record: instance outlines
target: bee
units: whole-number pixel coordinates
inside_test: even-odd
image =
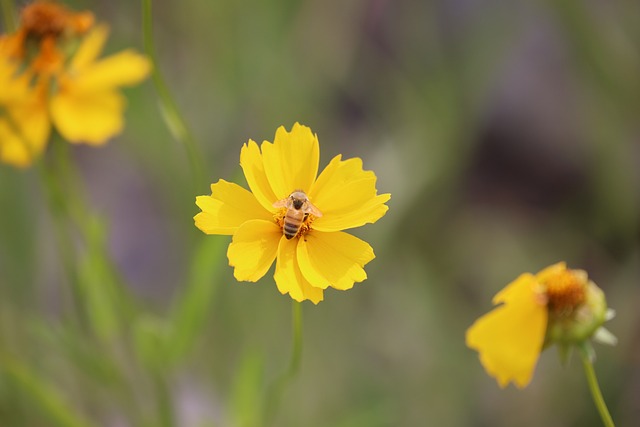
[[[283,235],[289,240],[296,236],[299,232],[304,222],[311,213],[315,217],[321,217],[322,213],[310,202],[306,194],[302,190],[297,190],[293,192],[286,198],[273,203],[273,207],[278,208],[286,208],[287,210],[283,220]]]

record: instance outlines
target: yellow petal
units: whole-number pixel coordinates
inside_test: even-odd
[[[69,141],[75,143],[83,142],[93,145],[99,145],[104,143],[109,139],[122,131],[124,125],[123,118],[123,113],[126,103],[125,97],[115,91],[109,91],[91,92],[77,91],[72,86],[59,91],[51,100],[50,106],[52,120],[62,136]]]
[[[97,25],[91,30],[83,40],[71,61],[70,68],[72,72],[78,72],[96,60],[103,48],[109,33],[109,28],[105,25]]]
[[[515,298],[519,298],[522,294],[522,290],[525,286],[523,283],[532,284],[538,281],[532,274],[528,273],[524,273],[517,278],[506,286],[493,297],[492,302],[496,305],[504,302],[506,303],[510,301]]]
[[[234,267],[234,276],[237,280],[254,282],[263,277],[272,265],[278,250],[278,243],[282,236],[282,233],[275,223],[262,220],[250,220],[241,225],[233,236],[232,242],[228,248],[227,254],[230,266]]]
[[[377,196],[361,206],[352,208],[355,210],[343,214],[331,213],[327,215],[319,208],[323,215],[321,218],[317,218],[311,227],[319,231],[330,232],[339,231],[362,226],[368,223],[374,223],[387,213],[388,207],[384,204],[391,198],[390,194],[383,194]]]
[[[0,90],[0,105],[3,105],[22,100],[29,90],[29,80],[26,75],[18,76],[18,66],[0,53],[0,86],[3,90]]]
[[[24,140],[18,136],[13,128],[5,118],[0,118],[0,161],[16,167],[24,168],[31,165],[34,157]]]
[[[24,98],[20,104],[12,105],[6,109],[6,116],[0,118],[0,161],[19,167],[28,167],[37,156],[41,154],[46,145],[50,130],[50,124],[44,100],[35,89],[26,93],[27,98]]]
[[[554,264],[545,268],[536,274],[536,279],[540,282],[545,282],[551,278],[556,277],[566,271],[566,262],[560,262],[555,264]]]
[[[296,248],[297,244],[296,239],[288,240],[282,236],[278,249],[278,254],[276,264],[276,269],[274,277],[279,291],[283,294],[288,293],[295,300],[300,302],[309,299],[315,304],[323,300],[323,290],[310,284],[301,273],[296,254]]]
[[[323,288],[330,286],[340,290],[350,289],[357,282],[361,282],[367,278],[366,271],[362,268],[375,257],[373,250],[369,244],[358,238],[349,234],[341,232],[327,233],[319,232],[314,230],[299,240],[297,251],[298,262],[303,275],[313,286]]]
[[[75,76],[71,77],[77,90],[100,91],[111,89],[121,86],[126,86],[135,84],[146,78],[150,71],[151,67],[150,61],[144,56],[137,53],[132,50],[125,50],[88,65],[79,73]]]
[[[365,224],[375,222],[385,214],[388,208],[384,203],[390,199],[390,194],[377,195],[375,174],[371,171],[363,171],[362,166],[362,159],[354,158],[343,161],[338,154],[327,166],[320,175],[309,193],[309,197],[313,204],[323,213],[322,217],[316,219],[312,227],[321,231],[337,231],[361,226]]]
[[[374,185],[367,188],[365,193],[362,197],[370,198],[376,195],[375,182],[375,174],[371,171],[364,171],[362,167],[362,160],[359,158],[351,158],[343,161],[341,155],[336,155],[320,174],[309,193],[310,196],[314,196],[314,203],[317,205],[330,205],[333,200],[336,196],[340,197],[343,186],[355,181],[370,180],[374,180]]]
[[[220,180],[216,183],[211,185],[212,196],[198,196],[195,203],[203,210],[194,217],[195,225],[204,232],[208,234],[218,234],[229,235],[234,234],[238,227],[247,221],[255,219],[273,220],[273,216],[260,205],[252,193],[236,184]]]
[[[488,374],[495,377],[501,387],[505,387],[509,382],[513,381],[517,387],[522,388],[530,383],[542,347],[546,329],[548,314],[546,306],[540,303],[536,289],[538,284],[533,275],[522,275],[501,293],[507,302],[481,317],[466,331],[466,345],[478,351],[481,362]]]
[[[253,140],[249,140],[247,144],[244,144],[241,150],[240,160],[240,164],[242,168],[249,187],[256,198],[267,210],[273,211],[273,203],[278,200],[273,191],[265,173],[263,159],[258,146]]]
[[[317,174],[319,159],[319,146],[317,138],[308,127],[296,123],[289,133],[282,126],[277,129],[273,145],[266,140],[261,145],[265,172],[277,200],[283,199],[298,189],[308,193]]]

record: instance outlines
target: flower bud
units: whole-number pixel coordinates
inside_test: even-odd
[[[603,291],[593,282],[588,280],[586,272],[579,270],[572,270],[566,269],[566,274],[570,275],[568,282],[566,277],[550,278],[547,284],[548,289],[547,293],[549,300],[549,314],[547,331],[545,339],[545,346],[553,344],[566,345],[579,344],[591,338],[607,319],[607,305]]]

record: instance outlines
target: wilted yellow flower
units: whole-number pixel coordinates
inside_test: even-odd
[[[97,59],[108,36],[107,26],[96,26],[85,38],[68,65],[58,75],[57,87],[51,97],[50,104],[52,120],[57,129],[64,138],[74,143],[82,142],[94,145],[102,144],[123,130],[123,115],[126,101],[123,95],[118,91],[118,87],[134,85],[144,79],[150,71],[150,62],[144,57],[129,49],[102,59]]]
[[[255,282],[264,276],[276,259],[275,280],[281,294],[288,293],[296,301],[310,300],[316,304],[323,299],[323,291],[329,287],[346,290],[367,277],[363,267],[375,257],[372,249],[365,241],[341,231],[375,222],[385,214],[388,208],[385,204],[390,198],[390,194],[377,195],[375,173],[362,170],[362,161],[358,158],[342,160],[341,155],[335,156],[318,177],[319,145],[317,137],[309,128],[296,123],[289,133],[281,126],[276,132],[274,142],[264,141],[260,147],[251,139],[241,148],[240,163],[251,192],[235,184],[220,180],[211,186],[212,196],[198,196],[195,203],[203,210],[195,216],[195,225],[207,234],[234,235],[227,254],[237,280]]]
[[[93,26],[93,15],[89,12],[74,12],[52,1],[37,1],[22,9],[20,28],[13,34],[0,36],[0,85],[3,89],[0,95],[0,160],[18,167],[27,167],[44,150],[53,124],[64,138],[75,143],[102,144],[122,130],[125,101],[118,88],[140,82],[150,72],[150,62],[143,56],[129,50],[118,53],[103,59],[97,59],[109,34],[106,26]]]
[[[0,141],[0,161],[20,167],[28,166],[34,157],[44,149],[50,129],[46,101],[46,88],[43,84],[32,85],[28,74],[18,75],[18,65],[9,59],[7,54],[10,48],[10,41],[5,37],[0,37],[0,89]]]
[[[521,275],[496,295],[493,300],[493,304],[502,304],[480,318],[467,330],[466,342],[469,347],[478,351],[481,363],[489,374],[497,379],[500,386],[505,387],[511,380],[519,389],[530,383],[540,352],[548,345],[556,343],[562,346],[577,345],[592,337],[606,320],[607,308],[603,293],[593,282],[589,281],[586,271],[566,269],[566,263],[562,262],[546,268],[535,275],[527,273]]]

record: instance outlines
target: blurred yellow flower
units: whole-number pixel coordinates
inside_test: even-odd
[[[26,74],[18,75],[18,65],[7,58],[10,47],[10,41],[5,37],[0,37],[0,89],[0,142],[0,161],[20,167],[25,167],[31,164],[33,157],[41,153],[45,146],[50,127],[47,111],[45,87],[40,83],[34,86],[30,85],[30,76]]]
[[[365,241],[341,231],[375,222],[385,214],[388,208],[385,204],[390,198],[390,194],[377,195],[375,173],[362,170],[362,161],[358,158],[342,160],[341,155],[335,156],[318,177],[319,145],[317,137],[308,127],[296,123],[289,133],[282,127],[277,129],[273,144],[265,140],[260,147],[251,139],[241,148],[240,163],[251,192],[235,184],[220,180],[211,186],[212,196],[198,196],[195,203],[203,210],[194,217],[196,226],[207,234],[233,235],[227,254],[237,280],[255,282],[264,276],[276,259],[275,280],[279,291],[297,301],[310,300],[316,304],[323,299],[323,291],[329,287],[345,291],[367,278],[363,267],[375,257],[373,250]]]
[[[129,49],[99,60],[97,58],[103,47],[108,35],[108,27],[100,25],[94,28],[85,38],[68,65],[58,75],[57,88],[51,96],[50,105],[51,116],[54,124],[63,137],[73,143],[83,142],[93,145],[103,144],[110,138],[121,132],[123,125],[123,114],[126,103],[124,96],[118,91],[119,87],[133,85],[143,80],[150,73],[150,63],[147,58]]]
[[[20,28],[13,34],[0,36],[0,85],[3,89],[0,95],[0,161],[20,167],[28,167],[45,148],[53,124],[63,138],[74,143],[101,144],[122,131],[125,100],[117,88],[138,83],[148,75],[151,65],[147,58],[130,50],[126,50],[103,59],[97,59],[107,38],[108,30],[105,25],[93,26],[93,15],[89,12],[73,12],[53,1],[37,1],[22,9]]]
[[[589,281],[586,271],[567,269],[565,262],[560,262],[544,269],[535,275],[524,273],[508,285],[493,298],[493,303],[500,305],[481,317],[466,332],[466,344],[479,352],[480,360],[486,371],[497,380],[500,386],[505,387],[510,381],[520,388],[527,386],[531,381],[539,355],[545,346],[556,342],[562,346],[578,344],[590,338],[606,320],[607,309],[603,293],[593,282]]]

